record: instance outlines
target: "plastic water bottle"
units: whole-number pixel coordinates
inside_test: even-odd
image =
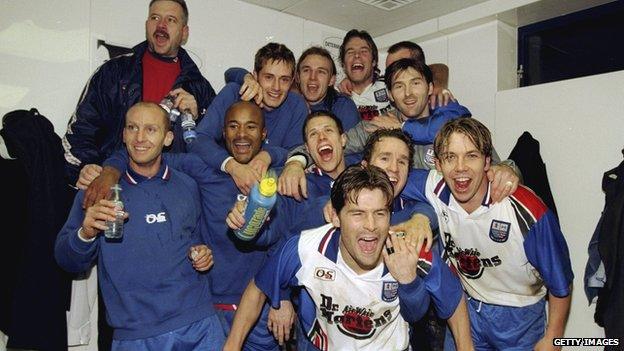
[[[181,125],[183,132],[183,138],[186,143],[189,144],[196,140],[197,134],[195,130],[196,124],[190,111],[186,110],[181,114]]]
[[[119,184],[116,184],[111,187],[112,197],[111,201],[115,202],[116,216],[116,221],[106,221],[107,228],[104,233],[105,237],[109,239],[118,239],[122,238],[123,234],[124,216],[124,205],[121,198],[121,191],[122,189]]]
[[[277,181],[274,173],[271,172],[264,177],[259,184],[254,185],[247,199],[247,205],[244,214],[245,223],[243,227],[234,233],[239,239],[247,241],[254,239],[263,225],[271,211],[276,201]]]
[[[172,96],[168,95],[161,100],[160,105],[168,114],[171,122],[176,122],[177,119],[180,114],[179,110],[173,107],[174,105],[174,99]]]

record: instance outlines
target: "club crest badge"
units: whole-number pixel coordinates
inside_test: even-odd
[[[424,157],[424,162],[428,165],[433,167],[434,165],[435,167],[435,153],[433,147],[433,145],[428,145]]]
[[[382,295],[382,300],[386,302],[391,302],[395,300],[398,296],[398,286],[399,286],[398,282],[389,281],[385,281],[381,284],[383,284]]]
[[[492,221],[489,233],[489,238],[495,242],[502,243],[506,242],[508,239],[511,225],[510,223],[496,220],[492,220]]]
[[[383,89],[376,90],[374,93],[376,103],[377,102],[384,102],[388,101],[387,91],[384,87]]]

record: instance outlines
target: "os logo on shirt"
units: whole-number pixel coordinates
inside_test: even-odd
[[[166,222],[166,219],[165,212],[161,212],[157,214],[148,214],[145,216],[147,224],[152,224],[156,222],[160,223],[162,222]]]
[[[321,280],[330,281],[334,281],[335,279],[335,275],[336,275],[335,271],[330,269],[321,267],[317,267],[314,273],[314,277]]]

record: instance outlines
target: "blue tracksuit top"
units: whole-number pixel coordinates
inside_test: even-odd
[[[208,275],[195,270],[187,257],[191,246],[202,243],[201,236],[206,228],[200,217],[200,200],[197,184],[188,176],[162,165],[158,176],[147,179],[130,170],[118,181],[122,188],[122,199],[129,217],[124,226],[124,236],[120,242],[109,242],[101,235],[91,242],[83,242],[77,234],[84,218],[82,207],[84,192],[78,193],[67,221],[57,237],[55,251],[55,257],[60,266],[71,272],[85,272],[97,261],[99,286],[107,309],[107,320],[114,329],[114,339],[139,339],[166,333],[207,317],[214,313]]]
[[[214,265],[209,272],[214,304],[238,304],[243,292],[257,271],[263,264],[267,255],[267,246],[258,245],[254,240],[247,242],[237,239],[232,230],[227,226],[225,219],[237,200],[241,195],[233,180],[229,175],[207,165],[195,155],[189,154],[165,154],[165,158],[171,166],[186,173],[197,181],[200,189],[203,215],[208,228],[205,240],[212,251],[214,259]]]
[[[403,125],[402,130],[411,137],[412,141],[416,144],[423,145],[432,144],[437,133],[446,122],[462,117],[469,117],[473,114],[466,108],[455,101],[451,101],[445,106],[440,106],[430,112],[430,116],[423,118],[408,118]]]
[[[265,243],[259,240],[245,241],[239,240],[227,225],[225,219],[237,200],[242,195],[229,175],[207,165],[199,156],[192,154],[165,154],[163,156],[169,166],[185,173],[197,181],[200,190],[201,206],[202,215],[207,227],[204,236],[204,241],[212,251],[214,260],[214,265],[209,272],[213,299],[215,304],[238,304],[243,292],[252,278],[265,261],[271,242]],[[126,152],[116,152],[113,156],[104,162],[104,166],[111,166],[123,171],[128,157]],[[275,207],[281,207],[281,200],[279,196]],[[270,216],[274,217],[275,208]],[[263,237],[261,232],[256,238]]]
[[[330,103],[328,94],[319,102],[316,104],[310,104],[309,107],[312,112],[323,110],[330,111],[336,115],[342,123],[343,130],[346,131],[355,126],[361,119],[356,105],[350,97],[335,91],[333,98],[333,103]],[[226,83],[234,82],[242,85],[244,82],[244,78],[249,72],[243,68],[233,67],[226,70],[224,77]],[[329,89],[333,89],[331,86]]]
[[[311,104],[309,109],[313,112],[324,110],[330,111],[336,115],[342,123],[343,129],[345,132],[355,126],[361,119],[357,107],[351,98],[338,92],[334,92],[333,102],[330,109],[329,97],[327,94],[321,101],[316,104]],[[329,87],[329,89],[334,89],[333,87]]]
[[[283,165],[286,160],[288,151],[303,143],[302,136],[303,125],[308,112],[306,104],[302,97],[290,91],[283,103],[278,107],[269,111],[265,109],[263,111],[267,136],[264,142],[263,149],[270,153],[273,167]],[[205,116],[197,127],[198,139],[188,147],[192,152],[198,154],[207,164],[219,170],[224,160],[230,156],[224,147],[222,134],[226,112],[231,105],[240,100],[239,92],[240,84],[234,83],[228,83],[219,93],[212,102]]]

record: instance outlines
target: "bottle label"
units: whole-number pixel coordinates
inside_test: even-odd
[[[269,209],[263,207],[259,207],[255,209],[255,210],[249,222],[245,227],[240,233],[244,236],[251,239],[258,233],[264,222],[268,216],[269,212]]]

